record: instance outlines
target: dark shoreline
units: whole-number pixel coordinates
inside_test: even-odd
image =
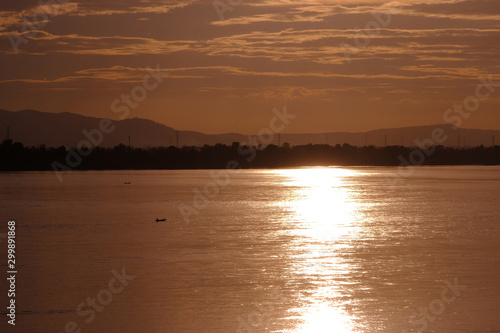
[[[206,145],[202,147],[185,146],[181,148],[173,147],[137,148],[120,145],[111,148],[93,147],[86,149],[69,148],[26,147],[20,143],[5,140],[0,146],[0,171],[42,171],[53,170],[57,171],[84,170],[169,170],[232,169],[236,168],[251,169],[265,169],[325,166],[360,166],[386,166],[429,165],[441,166],[464,165],[500,165],[500,146],[455,148],[440,146],[432,146],[424,148],[399,146],[376,147],[372,146],[357,147],[346,144],[333,146],[324,144],[292,146],[285,143],[281,146],[271,145],[264,147],[255,147],[243,146],[236,142],[231,145],[218,144],[211,146]]]

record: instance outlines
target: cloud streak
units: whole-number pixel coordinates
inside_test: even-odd
[[[71,93],[80,90],[94,91],[99,95],[108,89],[140,81],[143,73],[140,68],[159,63],[169,75],[170,89],[156,99],[149,118],[160,119],[154,108],[163,110],[162,103],[190,110],[194,116],[203,108],[215,113],[221,108],[228,111],[251,104],[263,106],[271,101],[308,101],[309,105],[300,105],[303,109],[320,108],[340,110],[348,120],[350,110],[365,110],[366,114],[380,114],[380,128],[388,112],[415,113],[414,106],[428,103],[421,113],[429,123],[437,122],[431,114],[442,114],[440,108],[444,101],[459,100],[479,76],[491,74],[497,79],[500,74],[498,55],[500,51],[500,10],[497,0],[422,0],[401,2],[391,17],[391,23],[370,36],[370,44],[351,57],[351,63],[347,64],[342,43],[353,45],[375,13],[386,13],[393,1],[373,0],[317,0],[308,2],[291,0],[262,0],[242,3],[220,20],[210,1],[148,1],[70,1],[62,6],[57,14],[16,55],[7,41],[8,32],[22,35],[23,17],[31,17],[42,9],[30,2],[24,0],[0,6],[0,56],[6,69],[0,74],[1,97],[7,105],[24,109],[23,99],[13,93],[23,89],[57,91],[65,104],[80,107],[83,97]],[[499,107],[497,99],[484,104],[488,113]],[[484,119],[485,126],[493,122]],[[393,106],[405,105],[408,109]]]

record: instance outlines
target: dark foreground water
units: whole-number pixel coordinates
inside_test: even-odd
[[[9,332],[312,332],[500,332],[500,167],[419,167],[407,177],[394,182],[392,178],[397,168],[368,168],[319,168],[280,170],[248,170],[229,174],[225,171],[130,171],[76,172],[65,175],[61,184],[52,172],[0,174],[0,212],[1,312],[0,332]],[[16,269],[16,327],[7,324],[7,257],[4,234],[9,220],[16,220]],[[165,217],[167,222],[154,222]]]

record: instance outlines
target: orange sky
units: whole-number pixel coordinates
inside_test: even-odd
[[[474,94],[480,76],[500,82],[500,7],[497,0],[440,1],[426,0],[405,2],[337,0],[300,1],[288,0],[219,0],[217,10],[213,1],[95,0],[76,1],[58,0],[60,4],[40,9],[38,1],[4,0],[0,6],[0,108],[10,110],[33,109],[51,112],[72,112],[97,117],[119,119],[110,106],[113,102],[142,84],[147,67],[160,67],[162,82],[131,110],[128,117],[148,118],[182,130],[193,130],[209,133],[237,132],[251,134],[268,125],[273,109],[286,106],[289,112],[297,115],[284,132],[361,131],[382,128],[443,123],[444,111]],[[463,128],[500,129],[500,83],[489,98],[481,100],[479,108],[463,121]],[[24,38],[15,51],[9,39],[9,32],[11,41]],[[28,26],[22,16],[32,23],[36,12],[39,22]]]

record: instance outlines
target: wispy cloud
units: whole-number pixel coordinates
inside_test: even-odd
[[[1,98],[12,105],[21,105],[23,100],[8,92],[26,89],[54,90],[68,104],[81,105],[70,93],[84,88],[96,93],[141,80],[147,65],[160,63],[172,84],[164,94],[171,104],[183,109],[222,108],[209,103],[228,103],[225,108],[238,108],[238,104],[249,100],[256,104],[279,100],[307,101],[312,108],[343,110],[361,109],[367,112],[385,112],[383,106],[404,112],[424,103],[435,104],[437,115],[442,101],[461,100],[475,84],[479,75],[499,76],[500,32],[500,8],[497,0],[412,0],[401,2],[382,0],[267,0],[243,1],[220,20],[210,1],[186,0],[112,0],[108,1],[74,0],[62,5],[55,16],[15,54],[8,40],[8,33],[23,34],[25,23],[23,17],[30,19],[42,9],[31,1],[20,0],[0,5],[0,55],[3,67],[0,74]],[[351,62],[346,64],[343,43],[353,45],[361,40],[367,23],[374,20],[373,13],[386,13],[389,6],[399,8],[391,13],[391,23],[369,36],[369,45],[351,57]],[[493,109],[497,102],[493,99],[486,106]]]

